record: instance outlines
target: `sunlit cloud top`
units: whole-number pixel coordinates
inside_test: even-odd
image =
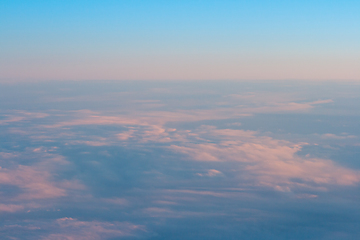
[[[331,79],[360,79],[360,46],[360,2],[351,0],[338,1],[193,1],[31,1],[2,1],[0,5],[0,80],[91,79]]]
[[[166,240],[171,239],[255,239],[295,240],[338,240],[357,239],[360,233],[359,187],[360,183],[360,106],[360,83],[281,81],[129,81],[55,81],[31,83],[0,84],[0,239],[48,240],[71,239],[87,240],[134,239]]]

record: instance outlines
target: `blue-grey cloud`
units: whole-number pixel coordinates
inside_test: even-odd
[[[358,87],[322,85],[330,89],[327,93],[311,90],[317,86],[290,83],[286,86],[278,83],[256,84],[226,82],[194,85],[190,83],[145,83],[139,87],[127,82],[107,84],[90,83],[49,83],[28,89],[21,100],[1,89],[5,95],[0,96],[0,216],[0,236],[5,239],[222,239],[352,239],[359,234],[358,188],[360,179],[358,161],[360,131],[357,127],[360,114],[353,103]],[[9,92],[23,89],[24,85],[4,86]],[[344,92],[350,93],[351,101],[346,96]]]

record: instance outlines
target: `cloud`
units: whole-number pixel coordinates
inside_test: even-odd
[[[331,99],[320,100],[309,102],[304,102],[302,98],[297,98],[293,95],[282,93],[259,92],[253,93],[247,93],[240,95],[236,94],[232,94],[228,96],[230,98],[229,103],[241,103],[241,105],[235,107],[245,113],[260,113],[283,112],[302,112],[314,108],[314,104],[315,105],[331,103],[334,101]]]
[[[15,116],[10,116],[9,118],[4,120],[0,120],[0,125],[3,125],[8,123],[17,122],[21,121],[25,119],[25,117]]]
[[[128,199],[127,201],[125,198],[111,198],[109,199],[103,199],[104,202],[108,203],[122,206],[126,206],[129,205]]]
[[[230,195],[227,193],[221,193],[213,191],[206,191],[196,190],[182,189],[180,190],[168,189],[163,191],[173,193],[189,194],[202,195],[218,197],[227,197]]]
[[[46,125],[43,127],[50,128],[54,128],[65,127],[83,125],[115,125],[113,124],[120,125],[141,125],[141,122],[136,119],[129,118],[120,116],[106,116],[91,115],[78,119],[62,122],[51,125]]]
[[[43,221],[38,221],[26,220],[18,224],[6,225],[1,226],[0,230],[7,233],[6,237],[9,239],[24,239],[31,235],[33,239],[49,240],[98,240],[128,237],[140,237],[143,235],[148,233],[145,227],[141,225],[136,225],[128,222],[106,221],[82,221],[75,218],[68,217],[64,217],[53,220]]]
[[[184,143],[183,146],[171,145],[169,149],[187,155],[189,159],[198,161],[233,162],[238,162],[243,164],[237,170],[242,179],[252,180],[257,185],[268,186],[280,191],[289,191],[293,188],[305,187],[306,188],[325,187],[329,185],[352,185],[357,184],[360,180],[360,172],[339,166],[330,160],[314,158],[303,158],[295,155],[305,143],[294,144],[288,141],[278,140],[265,136],[257,136],[257,132],[240,130],[224,129],[217,129],[214,127],[204,126],[196,133],[202,138],[206,138],[210,140],[217,139],[217,143],[210,142],[208,143]]]
[[[42,118],[49,116],[48,114],[44,113],[29,112],[23,111],[12,111],[12,114],[3,115],[7,117],[7,119],[0,120],[0,125],[3,125],[11,123],[18,122],[31,119]]]
[[[102,146],[120,143],[125,145],[132,142],[136,142],[140,144],[153,143],[161,143],[168,144],[168,149],[187,156],[190,160],[209,162],[235,162],[240,163],[238,171],[240,176],[262,186],[269,186],[281,191],[287,191],[294,187],[312,187],[316,185],[332,184],[339,185],[351,185],[359,182],[359,175],[357,171],[344,168],[335,164],[331,160],[302,158],[296,155],[305,143],[293,143],[288,141],[278,140],[265,136],[260,136],[259,132],[229,129],[218,129],[212,126],[203,126],[194,130],[179,130],[174,128],[166,127],[169,122],[186,122],[208,120],[217,120],[250,115],[256,113],[261,113],[291,111],[302,111],[310,109],[317,105],[330,103],[334,101],[329,99],[307,102],[287,95],[269,94],[261,97],[257,94],[233,95],[228,96],[231,100],[235,100],[235,107],[208,109],[161,111],[130,111],[126,115],[119,115],[105,116],[100,113],[88,111],[74,111],[74,119],[43,126],[47,129],[62,128],[85,125],[118,125],[126,129],[121,132],[114,133],[113,139],[103,138],[70,141],[69,143],[78,144],[85,144],[91,146]],[[49,195],[62,196],[66,193],[58,185],[44,184],[50,188],[51,185],[54,192],[44,190],[39,196],[45,196],[46,191]],[[201,172],[196,175],[212,177],[223,173],[214,168],[205,173]],[[327,134],[322,138],[341,138],[346,137]],[[37,174],[42,177],[43,181],[50,178],[47,174]],[[30,174],[30,170],[26,170],[25,176]],[[36,189],[22,186],[26,189]],[[236,124],[241,127],[241,122]],[[149,100],[141,100],[147,103]]]
[[[126,143],[134,141],[140,144],[152,143],[167,143],[172,151],[186,155],[188,159],[206,162],[237,162],[242,164],[237,171],[243,180],[250,181],[259,186],[268,186],[280,191],[289,191],[294,188],[299,187],[312,188],[316,187],[326,189],[325,185],[353,185],[360,181],[359,172],[339,166],[329,160],[314,158],[303,158],[296,155],[305,143],[294,143],[265,136],[260,136],[259,132],[229,129],[218,129],[213,126],[202,126],[194,130],[181,130],[165,127],[170,121],[198,121],[208,119],[224,119],[242,114],[270,112],[287,111],[300,111],[312,108],[316,105],[331,103],[331,99],[299,103],[282,96],[275,96],[273,100],[257,103],[252,107],[245,106],[236,108],[207,110],[192,110],[171,112],[151,111],[145,111],[129,114],[125,117],[121,116],[102,116],[91,113],[81,113],[82,118],[51,125],[51,127],[60,127],[91,124],[100,125],[118,124],[128,129],[120,133],[115,134],[117,140]],[[326,133],[322,138],[353,138],[353,136],[338,136]],[[83,141],[82,143],[95,146],[100,146],[106,143],[102,142]],[[215,171],[205,173],[198,173],[199,176],[215,176],[220,174]],[[250,102],[259,101],[253,96],[249,96]]]
[[[54,148],[41,148],[29,149],[25,153],[7,154],[2,154],[1,156],[5,155],[7,161],[0,161],[1,166],[7,163],[8,167],[0,167],[0,186],[9,186],[13,187],[9,196],[10,197],[3,197],[1,202],[8,201],[25,201],[56,198],[67,196],[67,189],[84,189],[84,186],[76,180],[68,180],[64,179],[60,180],[55,180],[54,177],[61,166],[69,164],[63,157],[56,154],[50,153]],[[27,160],[27,165],[17,163],[18,159],[23,160]]]
[[[81,145],[85,145],[97,147],[95,146],[104,146],[112,144],[106,141],[88,141],[82,140],[78,140],[76,141],[72,141],[69,143],[76,145],[80,144]]]
[[[232,118],[247,117],[257,113],[288,112],[301,111],[310,109],[319,104],[324,104],[332,102],[331,99],[308,102],[304,102],[300,99],[293,98],[288,94],[269,94],[262,96],[263,93],[255,93],[257,94],[231,95],[227,96],[231,101],[235,100],[235,103],[228,105],[231,107],[216,107],[213,109],[191,109],[189,110],[177,109],[169,111],[148,111],[148,109],[134,109],[127,112],[126,115],[115,115],[107,116],[100,113],[86,110],[73,111],[67,112],[68,116],[72,119],[42,126],[45,129],[53,129],[60,128],[67,129],[71,133],[71,127],[77,126],[96,125],[116,125],[121,126],[124,130],[102,140],[82,140],[76,139],[76,134],[72,133],[73,144],[85,144],[91,146],[117,145],[116,141],[121,141],[121,145],[127,145],[127,142],[135,142],[143,143],[152,142],[165,143],[178,142],[182,143],[187,141],[191,141],[191,133],[186,130],[177,130],[172,128],[166,127],[169,122],[195,122],[207,120],[219,120]],[[206,157],[215,161],[215,158],[208,154],[202,153],[203,156],[197,156],[198,159]],[[160,100],[145,100],[140,102],[157,102]],[[193,139],[201,140],[196,134],[192,134]],[[235,126],[241,126],[240,122]],[[185,146],[178,146],[183,148]]]
[[[206,172],[208,173],[197,173],[198,176],[205,176],[212,177],[220,175],[222,175],[222,172],[219,171],[214,169],[211,169]]]
[[[189,134],[170,128],[164,126],[171,122],[195,122],[207,120],[220,120],[232,118],[247,117],[257,113],[294,112],[305,111],[314,108],[315,105],[324,104],[334,102],[330,99],[308,102],[303,102],[303,100],[290,97],[289,94],[273,94],[255,93],[257,94],[231,95],[227,96],[230,102],[236,102],[228,105],[231,107],[216,107],[213,109],[188,109],[190,110],[177,109],[169,111],[148,111],[148,109],[134,109],[126,113],[126,115],[115,115],[107,116],[100,113],[86,110],[82,111],[72,111],[67,113],[72,119],[42,126],[46,129],[63,128],[68,128],[74,126],[97,125],[117,125],[127,129],[116,134],[116,139],[125,143],[126,141],[151,142],[160,142],[165,143],[177,141],[183,142],[188,140]],[[82,140],[83,144],[95,146],[114,144],[114,142]],[[154,102],[154,100],[145,100],[141,102]],[[81,140],[76,140],[79,144]],[[240,121],[237,125],[241,125]]]
[[[0,152],[0,159],[9,159],[14,158],[18,156],[19,156],[19,154],[14,152]]]
[[[134,129],[130,129],[130,130],[117,134],[117,138],[120,140],[125,141],[129,139],[134,137],[135,130]]]
[[[143,233],[146,229],[142,226],[129,223],[125,222],[112,222],[90,221],[80,221],[73,218],[69,218],[65,217],[56,220],[51,227],[54,229],[50,229],[56,233],[52,233],[40,239],[47,240],[61,240],[65,239],[70,240],[101,240],[106,239],[123,237],[136,235],[139,231]]]
[[[328,103],[332,103],[335,102],[331,99],[326,99],[328,100],[321,100],[310,102],[311,105],[324,104]]]
[[[61,197],[66,195],[66,190],[59,187],[54,183],[50,181],[51,175],[50,173],[45,171],[39,170],[35,167],[19,165],[16,169],[11,170],[2,168],[0,170],[0,184],[11,185],[18,187],[22,190],[22,193],[17,196],[16,199],[41,199]]]
[[[329,139],[340,140],[349,139],[353,139],[357,138],[357,136],[344,134],[345,135],[339,135],[328,133],[326,134],[322,134],[321,137],[323,139]]]
[[[0,204],[0,212],[14,212],[19,211],[24,209],[24,206],[20,205],[8,204]]]
[[[307,187],[333,185],[354,185],[360,181],[360,175],[358,171],[356,171],[338,166],[329,160],[317,159],[303,159],[296,157],[294,157],[285,161],[281,160],[269,161],[265,161],[255,165],[246,167],[245,170],[256,176],[256,179],[259,184],[267,186],[273,186],[278,190],[294,187]]]

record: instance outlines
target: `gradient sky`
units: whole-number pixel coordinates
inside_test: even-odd
[[[355,0],[333,1],[318,0],[310,1],[268,1],[264,0],[250,1],[137,1],[67,1],[50,1],[0,0],[0,81],[28,80],[133,79],[322,79],[360,79],[360,2]]]

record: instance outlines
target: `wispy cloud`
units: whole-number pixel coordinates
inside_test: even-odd
[[[25,209],[23,205],[7,204],[0,204],[0,212],[15,212],[21,210]]]
[[[215,176],[222,175],[222,172],[214,169],[211,169],[209,170],[205,173],[197,173],[198,176],[204,176],[213,177]]]
[[[138,233],[145,232],[145,228],[142,226],[129,223],[125,222],[112,222],[90,221],[81,221],[73,218],[69,218],[65,217],[56,220],[50,227],[52,231],[58,233],[52,233],[40,239],[47,240],[58,240],[62,239],[77,240],[99,240],[106,239],[123,237],[136,235]]]
[[[339,135],[328,133],[326,134],[322,134],[321,137],[323,139],[328,139],[341,140],[350,139],[354,139],[358,138],[358,137],[354,135],[342,134],[344,135]]]
[[[35,199],[54,198],[59,197],[66,196],[66,190],[59,187],[53,182],[50,180],[51,174],[45,171],[39,170],[35,167],[19,165],[16,169],[11,170],[2,168],[0,171],[0,184],[12,185],[18,187],[24,191],[15,198],[19,200],[28,199]]]
[[[6,119],[0,120],[0,125],[3,125],[16,122],[20,122],[25,120],[41,118],[44,118],[50,116],[46,113],[29,112],[25,111],[11,111],[11,114],[8,114],[2,115],[6,117]]]
[[[57,174],[59,167],[70,164],[63,157],[50,152],[53,149],[41,148],[35,148],[24,153],[8,154],[2,154],[0,157],[4,155],[7,163],[8,167],[0,167],[0,186],[13,186],[12,194],[7,197],[3,197],[1,201],[10,202],[28,203],[29,201],[36,200],[58,198],[63,197],[68,195],[67,192],[68,189],[84,189],[84,187],[78,180],[74,179],[69,180],[65,179],[56,180],[53,176]],[[27,165],[20,164],[16,161],[23,158],[28,160]],[[5,162],[0,159],[0,163],[4,164]]]

